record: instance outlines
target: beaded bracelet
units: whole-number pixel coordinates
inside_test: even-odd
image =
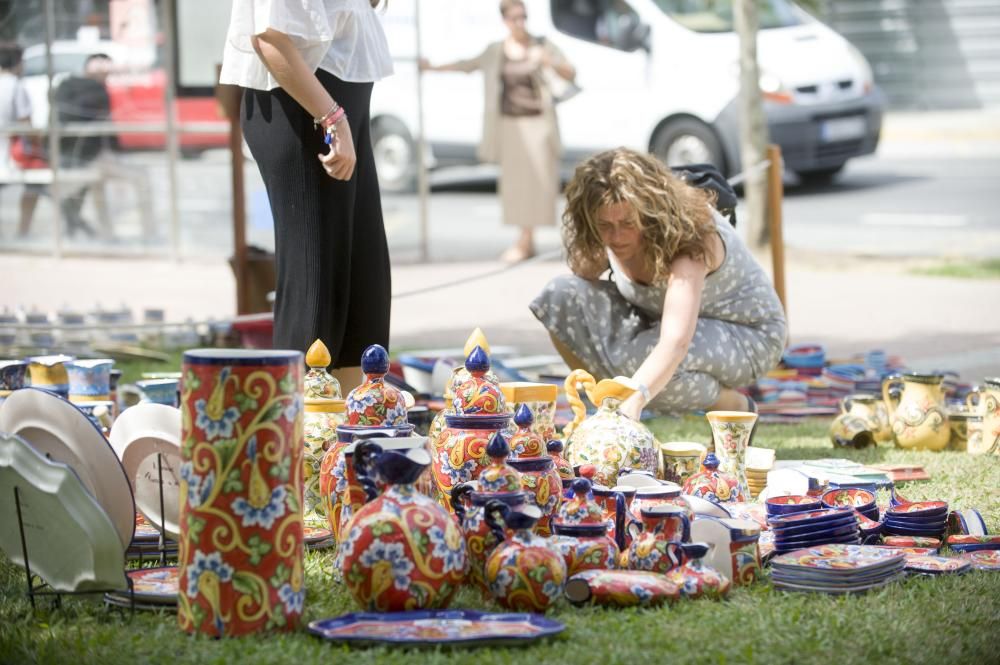
[[[337,102],[333,102],[332,106],[326,114],[319,118],[314,118],[314,127],[325,126],[325,122],[335,113],[341,108]]]
[[[346,118],[346,111],[341,107],[336,110],[332,116],[328,116],[323,119],[324,137],[324,142],[328,145],[332,143],[333,139],[337,132],[336,125],[340,120]]]

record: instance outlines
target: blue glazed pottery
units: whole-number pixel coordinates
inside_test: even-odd
[[[94,359],[92,360],[77,360],[65,363],[69,386],[69,400],[75,402],[106,401],[110,399],[110,373],[114,361],[110,359]]]

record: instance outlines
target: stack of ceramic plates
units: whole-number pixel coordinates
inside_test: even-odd
[[[746,472],[747,473],[748,485],[751,494],[754,498],[759,495],[767,485],[767,474],[769,470],[758,470],[748,468]]]
[[[141,568],[137,570],[131,570],[126,573],[131,580],[134,594],[134,601],[136,609],[148,609],[155,610],[176,607],[178,596],[178,570],[176,566],[154,568]],[[105,593],[105,602],[110,605],[128,607],[132,605],[133,600],[128,591]]]
[[[774,534],[775,551],[779,554],[795,550],[827,544],[860,544],[861,540],[857,520],[852,510],[828,509],[793,513],[769,518],[769,523]]]
[[[940,501],[922,501],[905,503],[890,507],[885,513],[883,533],[891,535],[941,537],[945,530],[948,517],[948,507],[946,502]]]
[[[837,594],[861,592],[881,587],[899,579],[902,575],[906,561],[904,555],[890,550],[858,545],[833,544],[803,549],[780,555],[771,560],[772,579],[776,588],[788,591],[810,591]]]

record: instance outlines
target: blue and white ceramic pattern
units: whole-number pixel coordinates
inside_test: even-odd
[[[110,359],[94,359],[90,360],[77,360],[65,363],[69,384],[69,400],[76,402],[106,401],[110,398],[110,374],[114,361]]]

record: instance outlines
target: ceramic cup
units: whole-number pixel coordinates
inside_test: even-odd
[[[69,400],[73,402],[93,402],[110,400],[110,372],[114,362],[110,359],[90,359],[88,360],[77,360],[65,363],[69,386]]]
[[[69,381],[65,363],[74,360],[73,356],[63,355],[34,356],[27,359],[31,386],[52,392],[64,397],[68,396],[69,388]]]
[[[303,441],[302,354],[298,351],[199,349],[183,353],[181,455],[178,622],[182,630],[219,637],[243,635],[268,630],[294,630],[302,614],[305,594],[303,566]]]

